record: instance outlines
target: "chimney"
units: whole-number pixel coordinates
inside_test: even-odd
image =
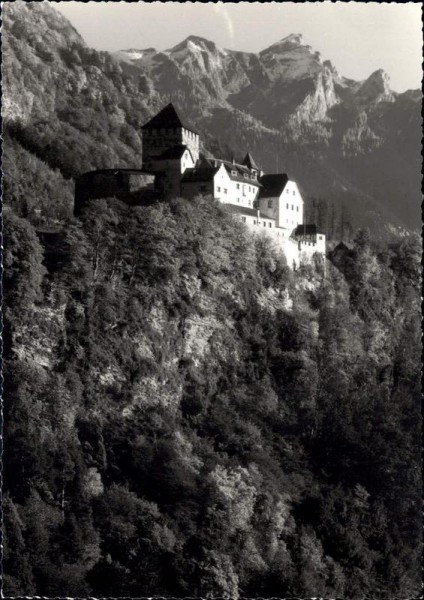
[[[235,159],[233,155],[232,160],[232,164],[235,165]]]

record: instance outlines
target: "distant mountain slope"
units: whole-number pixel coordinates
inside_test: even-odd
[[[133,49],[112,54],[89,49],[70,23],[49,4],[17,1],[4,6],[3,58],[3,114],[6,130],[27,150],[69,178],[90,169],[109,167],[140,167],[142,163],[141,125],[171,99],[201,132],[206,151],[227,158],[250,150],[266,171],[285,171],[299,182],[307,200],[307,214],[318,221],[330,235],[341,236],[342,229],[328,230],[329,222],[344,218],[353,227],[368,225],[383,232],[387,224],[415,228],[419,222],[420,158],[420,94],[416,90],[399,94],[390,91],[386,74],[378,70],[363,82],[355,82],[340,76],[331,64],[303,43],[300,35],[293,35],[256,54],[219,49],[213,42],[192,36],[165,52]]]
[[[227,145],[233,138],[235,143],[243,143],[251,145],[266,170],[274,170],[276,165],[289,171],[301,181],[308,195],[344,196],[346,192],[350,203],[352,192],[360,206],[358,211],[369,219],[387,212],[392,220],[414,227],[419,220],[420,158],[420,95],[417,90],[398,94],[389,89],[389,76],[382,70],[374,71],[366,81],[358,82],[340,76],[330,61],[322,61],[320,55],[304,44],[301,35],[291,35],[257,54],[220,49],[212,42],[193,36],[167,51],[157,53],[154,49],[117,52],[117,59],[129,61],[147,73],[160,93],[171,94],[189,111],[190,104],[194,114],[206,130],[218,132]],[[312,174],[318,170],[322,172],[322,178]],[[311,169],[305,167],[305,163],[313,163]],[[229,113],[223,120],[222,111]],[[295,167],[299,161],[302,165],[301,169]],[[237,139],[238,131],[243,139]]]

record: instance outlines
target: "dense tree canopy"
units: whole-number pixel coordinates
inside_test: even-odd
[[[420,246],[414,235],[377,242],[366,232],[358,232],[352,250],[337,261],[337,267],[327,260],[327,274],[311,268],[292,273],[265,238],[253,239],[219,204],[206,197],[131,208],[114,199],[93,201],[79,221],[68,216],[65,227],[53,236],[38,233],[22,211],[15,188],[5,215],[5,351],[4,556],[5,595],[130,596],[337,596],[346,598],[416,596],[420,585],[420,322],[419,318]]]

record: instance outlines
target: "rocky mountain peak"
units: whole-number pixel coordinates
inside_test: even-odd
[[[199,36],[194,35],[190,35],[183,41],[167,51],[170,54],[174,54],[186,50],[194,52],[199,51],[205,51],[213,53],[216,53],[218,49],[215,43]]]
[[[282,45],[280,46],[292,44],[293,45],[306,45],[304,44],[303,35],[300,33],[296,34],[291,34],[281,39],[276,45]]]
[[[371,83],[379,88],[381,93],[386,93],[390,91],[389,88],[390,77],[387,72],[382,69],[378,69],[370,75],[366,82]]]
[[[390,76],[382,69],[378,69],[369,76],[362,84],[359,88],[356,96],[368,102],[379,102],[383,101],[390,102],[394,102],[394,95],[390,88]]]
[[[326,60],[323,62],[323,66],[329,70],[333,75],[333,76],[338,77],[339,75],[337,70],[334,66],[330,60]]]
[[[289,81],[302,79],[316,76],[322,71],[323,65],[320,54],[312,49],[311,46],[304,44],[302,34],[291,34],[259,53],[259,57],[264,64],[272,80],[283,78]]]

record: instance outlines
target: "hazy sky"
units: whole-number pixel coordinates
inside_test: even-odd
[[[255,3],[245,2],[234,3],[230,2],[209,3],[191,2],[182,3],[172,2],[90,2],[67,1],[53,3],[72,23],[90,46],[100,50],[139,49],[150,47],[162,50],[172,47],[190,35],[197,35],[212,40],[220,47],[256,52],[292,33],[303,33],[304,41],[322,54],[322,59],[330,59],[341,75],[355,79],[363,79],[382,67],[391,76],[391,87],[397,91],[420,87],[422,75],[421,58],[422,53],[421,6],[417,3],[309,2],[304,3],[284,2]]]

